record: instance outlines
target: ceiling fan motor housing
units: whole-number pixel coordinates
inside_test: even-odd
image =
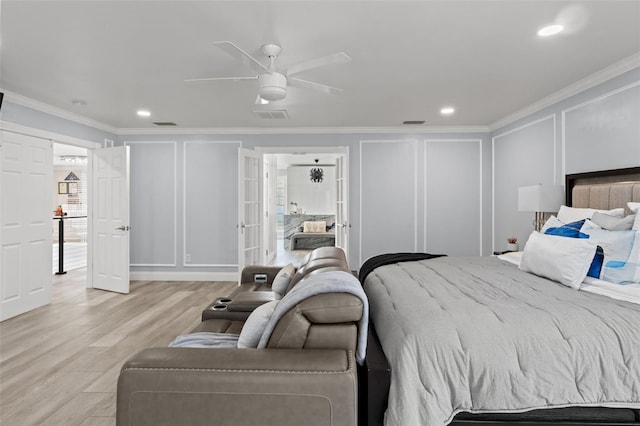
[[[258,79],[260,88],[259,91],[259,96],[263,99],[270,101],[275,101],[283,99],[286,97],[287,89],[287,80],[285,75],[277,72],[269,73],[260,74]]]

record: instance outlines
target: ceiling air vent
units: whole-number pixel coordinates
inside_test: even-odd
[[[403,122],[403,125],[422,125],[426,122],[423,120],[408,120]]]
[[[172,122],[153,122],[154,125],[159,126],[176,126],[176,123]]]
[[[256,114],[262,119],[288,119],[288,115],[286,110],[262,110],[260,111],[252,111]]]

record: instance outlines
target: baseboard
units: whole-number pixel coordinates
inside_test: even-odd
[[[237,272],[208,272],[174,271],[130,271],[130,280],[155,281],[229,281],[238,282],[239,277]]]

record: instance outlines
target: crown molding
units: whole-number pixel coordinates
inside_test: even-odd
[[[397,133],[407,134],[450,133],[487,133],[490,129],[486,126],[409,126],[387,127],[278,127],[214,128],[139,128],[118,128],[98,121],[45,103],[19,94],[0,89],[4,93],[6,101],[65,119],[111,133],[116,135],[222,135],[245,134],[249,135],[272,134],[354,134],[358,133],[371,134],[378,133],[382,134]]]
[[[174,128],[170,129],[144,128],[121,128],[117,129],[117,135],[232,135],[243,134],[247,135],[276,134],[356,134],[360,133],[369,134],[388,134],[392,133],[411,134],[456,133],[487,133],[490,129],[486,126],[404,126],[402,127],[296,127],[288,128],[284,127],[264,128],[255,127],[241,128]]]
[[[596,86],[635,68],[640,67],[640,53],[635,54],[609,66],[550,95],[526,107],[490,124],[487,129],[492,132],[498,129],[568,98],[588,89]]]
[[[71,136],[56,133],[46,130],[39,129],[23,125],[10,122],[0,121],[0,130],[6,131],[52,141],[52,142],[68,144],[89,149],[97,148],[101,145],[96,142],[92,142]]]
[[[15,104],[29,108],[61,118],[69,120],[73,122],[91,127],[100,130],[114,134],[117,134],[117,128],[90,118],[74,113],[68,111],[22,95],[1,89],[5,94],[5,100]]]

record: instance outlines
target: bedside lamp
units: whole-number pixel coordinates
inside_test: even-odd
[[[531,186],[521,187],[518,190],[518,210],[525,212],[535,212],[534,226],[536,231],[540,231],[544,223],[544,212],[557,212],[563,201],[563,187],[555,185],[544,185],[540,184]]]

